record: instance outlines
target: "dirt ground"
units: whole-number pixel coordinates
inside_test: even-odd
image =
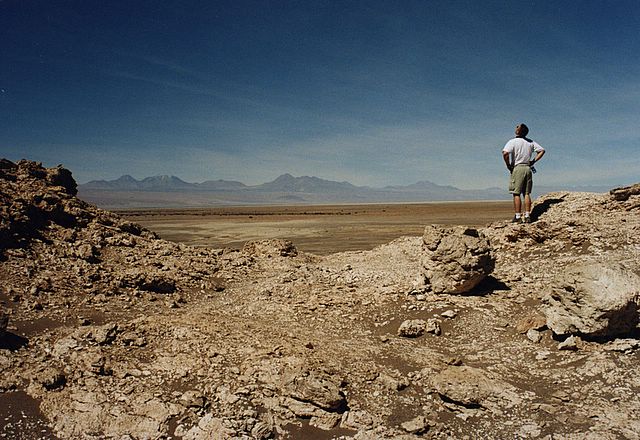
[[[247,241],[278,238],[291,240],[299,250],[320,255],[357,250],[368,250],[402,236],[417,236],[422,234],[426,224],[485,226],[492,222],[511,218],[511,201],[498,201],[478,202],[459,202],[408,204],[321,205],[310,206],[231,207],[202,209],[134,210],[118,211],[119,214],[156,232],[161,238],[190,245],[217,248],[241,248]]]

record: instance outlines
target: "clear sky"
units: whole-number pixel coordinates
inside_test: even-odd
[[[531,137],[548,150],[538,167],[537,183],[552,185],[616,185],[640,182],[640,1],[497,1],[413,0],[318,1],[0,0],[0,158],[38,160],[51,167],[61,163],[72,170],[78,181],[171,174],[191,182],[220,179],[239,180],[249,184],[263,183],[285,172],[373,186],[410,184],[423,179],[464,188],[506,186],[506,171],[499,152],[519,121],[529,124]]]

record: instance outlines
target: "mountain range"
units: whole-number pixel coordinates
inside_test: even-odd
[[[256,185],[247,185],[239,181],[217,180],[210,180],[199,183],[189,183],[175,176],[164,175],[147,177],[139,181],[128,174],[114,180],[94,180],[78,186],[79,196],[88,201],[107,208],[188,207],[226,205],[358,203],[453,201],[470,200],[509,200],[509,196],[505,189],[495,187],[476,190],[464,190],[451,186],[443,186],[426,180],[404,186],[389,186],[378,188],[354,185],[346,181],[340,182],[307,176],[295,177],[290,174],[284,174],[272,181]],[[584,190],[592,192],[603,192],[610,188],[590,187],[592,188],[574,188],[570,190]],[[537,192],[542,193],[566,188],[538,187]]]

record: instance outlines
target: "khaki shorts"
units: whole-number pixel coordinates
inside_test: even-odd
[[[533,182],[531,168],[527,165],[517,165],[512,172],[510,177],[509,188],[509,192],[515,195],[524,194],[526,195],[531,193],[532,189]]]

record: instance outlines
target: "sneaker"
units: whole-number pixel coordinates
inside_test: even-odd
[[[514,216],[512,220],[510,221],[513,223],[521,223],[523,220],[523,218],[521,217]]]
[[[530,216],[525,216],[527,217],[523,217],[523,223],[531,223],[532,221]]]

